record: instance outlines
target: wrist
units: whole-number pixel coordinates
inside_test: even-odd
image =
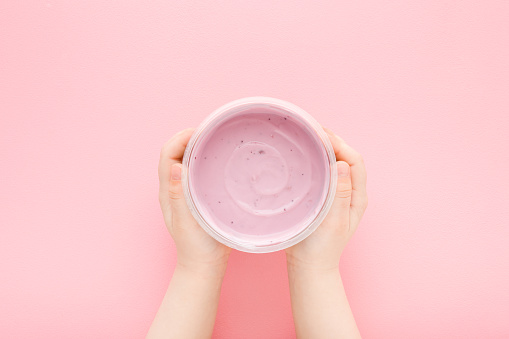
[[[313,274],[330,273],[339,272],[339,258],[323,259],[311,260],[305,259],[295,256],[290,253],[286,253],[288,273],[303,273],[308,272]]]
[[[202,263],[194,262],[183,260],[177,260],[177,264],[175,268],[175,272],[182,272],[188,275],[193,275],[201,279],[211,279],[222,280],[226,272],[227,262],[209,263]]]
[[[290,263],[287,263],[287,269],[288,275],[290,279],[297,277],[305,278],[306,280],[311,279],[319,279],[319,280],[327,278],[333,278],[340,277],[339,267],[311,267],[299,265],[294,265]]]

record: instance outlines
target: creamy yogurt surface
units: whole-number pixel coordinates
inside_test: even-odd
[[[189,185],[195,206],[204,219],[215,229],[226,237],[259,245],[269,245],[283,241],[300,232],[310,224],[323,206],[328,191],[329,164],[326,152],[318,135],[296,116],[284,111],[267,109],[256,109],[248,111],[239,112],[226,118],[200,135],[192,151],[189,166]]]

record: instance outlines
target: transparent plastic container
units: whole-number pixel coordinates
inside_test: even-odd
[[[186,148],[183,160],[182,180],[186,202],[195,219],[208,234],[220,242],[230,247],[244,252],[259,253],[273,252],[287,248],[301,241],[311,234],[320,224],[330,209],[336,189],[336,158],[331,144],[326,134],[319,123],[309,114],[302,109],[290,103],[277,99],[265,97],[250,97],[233,101],[217,109],[211,114],[197,127]],[[219,157],[213,156],[216,160],[205,157],[199,151],[211,144],[215,133],[219,133],[221,126],[246,117],[262,117],[254,114],[263,114],[269,121],[271,116],[287,120],[304,130],[314,140],[316,149],[312,156],[318,156],[324,161],[319,174],[313,174],[323,178],[319,184],[322,192],[314,206],[309,207],[312,212],[294,225],[284,226],[280,218],[290,218],[297,213],[301,213],[306,205],[304,196],[300,196],[300,205],[296,207],[285,215],[281,216],[283,211],[274,212],[267,208],[254,211],[250,210],[249,219],[242,218],[242,209],[237,206],[230,205],[229,210],[218,198],[216,210],[222,209],[223,220],[225,213],[231,210],[232,218],[231,225],[234,226],[234,216],[237,224],[242,226],[242,220],[250,220],[258,217],[260,227],[271,224],[272,219],[274,228],[279,227],[281,231],[270,233],[257,234],[256,225],[252,225],[244,231],[229,226],[229,222],[216,218],[214,207],[210,207],[210,197],[207,203],[200,189],[200,182],[205,183],[201,177],[207,178],[206,173],[199,176],[200,170],[205,164],[211,169],[220,171],[233,161],[220,160],[223,155],[219,150]],[[209,192],[210,195],[216,194],[220,197],[224,196],[223,187],[234,185],[232,180],[228,175],[231,171],[235,176],[235,162],[227,167],[230,172],[214,177],[212,182],[218,189]],[[243,148],[261,144],[247,133],[245,138],[231,153],[225,152],[224,157],[233,157],[235,150],[242,148],[243,153],[250,149]],[[272,157],[268,166],[275,166],[274,161],[287,161],[280,155]],[[230,194],[228,198],[240,206],[244,206],[237,196]],[[264,200],[266,204],[279,198],[278,193]],[[301,179],[294,172],[292,179],[285,178],[299,184]],[[251,171],[253,167],[245,167],[243,171]],[[314,186],[309,184],[309,189],[318,189]],[[280,183],[276,180],[272,186],[276,186]],[[267,152],[272,152],[268,145]],[[257,212],[254,218],[250,215]],[[250,127],[251,135],[254,127]],[[292,190],[291,186],[284,188]],[[237,192],[233,186],[233,193]],[[268,215],[261,215],[267,211]],[[285,191],[281,194],[290,194]],[[246,188],[242,186],[239,191]],[[260,154],[266,151],[260,150]],[[282,163],[283,169],[286,163]],[[274,180],[272,176],[268,179]],[[304,158],[301,163],[305,163]],[[229,145],[230,149],[234,146]]]

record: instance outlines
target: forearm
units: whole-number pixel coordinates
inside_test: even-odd
[[[297,336],[299,338],[361,338],[358,330],[346,296],[340,274],[338,269],[330,270],[314,270],[310,268],[305,269],[299,268],[289,263],[288,271],[292,308]]]
[[[221,268],[217,271],[203,271],[177,265],[165,296],[149,331],[147,338],[201,338],[210,338],[213,330],[217,308],[219,300],[222,281],[225,268]]]

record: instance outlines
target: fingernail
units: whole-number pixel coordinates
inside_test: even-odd
[[[171,179],[175,181],[181,180],[181,166],[178,165],[180,164],[173,164],[171,167]]]
[[[348,176],[350,171],[350,167],[347,163],[343,162],[338,162],[337,164],[338,176],[340,177],[344,177]]]

